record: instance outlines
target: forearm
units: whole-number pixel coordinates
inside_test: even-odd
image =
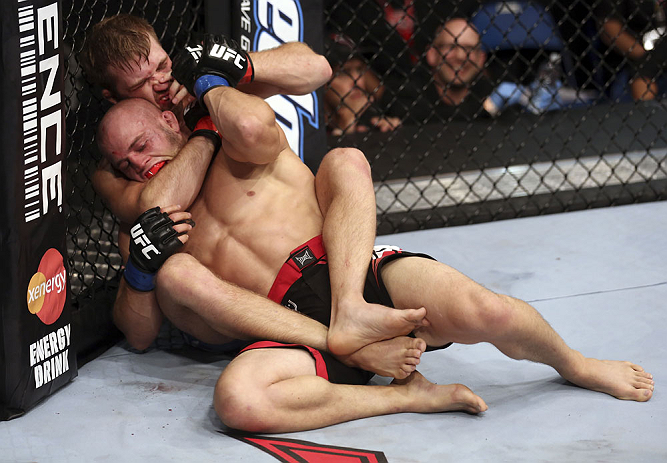
[[[122,278],[112,313],[115,324],[124,335],[131,346],[136,349],[143,350],[149,347],[156,338],[159,332],[163,317],[158,305],[154,292],[142,292],[136,291],[129,287],[124,279]]]
[[[641,58],[646,52],[640,42],[629,32],[623,27],[622,23],[614,19],[610,19],[605,22],[603,28],[603,32],[601,35],[602,40],[609,46],[611,46],[627,57],[635,60]]]
[[[249,162],[257,164],[265,164],[274,161],[282,149],[282,137],[275,118],[275,114],[269,105],[259,97],[247,94],[230,87],[216,87],[205,94],[204,101],[211,114],[211,118],[221,134],[223,150],[232,158],[240,162]]]
[[[200,189],[211,161],[214,155],[214,144],[208,139],[201,137],[195,137],[187,143],[176,157],[159,170],[159,174],[154,176],[145,182],[132,181],[113,169],[106,160],[102,161],[93,176],[93,184],[96,191],[105,201],[113,213],[121,222],[132,223],[146,210],[156,206],[179,205],[184,209],[188,208],[196,197]]]
[[[330,65],[324,56],[317,54],[305,44],[300,42],[289,42],[273,49],[250,53],[254,67],[255,75],[253,83],[239,86],[240,90],[257,95],[264,98],[277,94],[307,94],[322,86],[330,79],[332,72]]]
[[[214,145],[212,141],[203,137],[195,137],[186,143],[177,156],[162,168],[157,175],[149,179],[140,195],[135,210],[135,218],[147,209],[157,206],[179,205],[186,210],[192,203],[198,194],[202,185],[212,158],[214,157]]]

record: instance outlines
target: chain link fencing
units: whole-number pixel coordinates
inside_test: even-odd
[[[325,93],[329,146],[354,146],[365,152],[374,170],[379,234],[631,203],[665,198],[665,124],[667,120],[664,104],[665,20],[663,1],[567,1],[520,2],[377,0],[337,0],[327,3],[325,52],[336,72]]]
[[[114,339],[118,336],[109,336],[111,321],[110,309],[115,298],[122,263],[117,244],[119,224],[92,187],[91,178],[100,158],[95,143],[96,126],[110,104],[103,98],[99,88],[89,85],[81,68],[77,57],[83,46],[86,31],[93,25],[105,18],[119,13],[128,13],[145,18],[153,25],[162,45],[170,55],[187,42],[194,29],[202,30],[203,0],[174,0],[121,2],[104,0],[65,0],[61,3],[64,28],[64,41],[66,45],[65,68],[65,84],[67,149],[68,257],[74,318],[87,329],[82,330],[78,350],[82,358],[94,356],[100,348],[99,339]]]

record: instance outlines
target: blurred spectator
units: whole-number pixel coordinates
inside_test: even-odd
[[[600,38],[610,52],[602,53],[605,66],[614,76],[627,64],[631,73],[630,80],[631,96],[636,100],[652,100],[658,95],[658,84],[656,79],[661,76],[667,54],[667,42],[664,38],[665,34],[665,6],[663,1],[653,0],[599,0],[595,9],[595,14],[600,24]]]
[[[483,107],[483,102],[494,88],[485,75],[486,53],[481,49],[479,33],[464,18],[453,18],[437,29],[435,37],[425,53],[427,72],[417,68],[411,77],[411,84],[403,89],[396,104],[392,105],[391,115],[409,114],[410,121],[421,123],[433,121],[446,121],[453,118],[470,120],[481,115],[488,115]]]
[[[392,130],[400,124],[400,119],[384,117],[381,110],[377,105],[384,93],[384,86],[376,74],[367,64],[368,57],[373,55],[373,49],[368,47],[360,48],[348,37],[341,34],[331,34],[326,41],[325,53],[333,70],[333,75],[325,90],[325,115],[327,119],[327,124],[331,134],[336,135],[358,132],[366,132],[372,127],[384,132]]]
[[[379,77],[387,86],[389,91],[405,82],[414,67],[413,59],[416,52],[395,27],[400,23],[401,32],[408,38],[414,25],[414,17],[402,9],[404,5],[403,0],[386,1],[382,0],[331,0],[327,10],[328,15],[327,26],[331,33],[343,34],[356,43],[365,45],[374,52],[370,64]],[[387,18],[394,22],[393,26]]]
[[[445,23],[437,32],[431,47],[427,50],[426,61],[432,69],[435,89],[440,99],[448,106],[460,106],[472,94],[486,96],[490,88],[486,79],[479,78],[483,73],[486,56],[480,45],[480,37],[477,31],[463,18],[454,18]]]

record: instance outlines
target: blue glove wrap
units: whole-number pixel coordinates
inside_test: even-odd
[[[133,264],[131,259],[129,259],[124,270],[124,277],[128,284],[135,290],[145,292],[152,291],[155,286],[155,274],[145,272],[140,270]]]
[[[224,78],[220,76],[207,74],[202,76],[197,79],[194,86],[194,91],[196,97],[200,102],[203,97],[205,93],[215,87],[222,86],[230,86],[229,82]]]

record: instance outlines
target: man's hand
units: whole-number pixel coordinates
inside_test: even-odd
[[[187,107],[191,102],[195,100],[194,96],[191,95],[186,87],[175,79],[171,83],[169,90],[170,99],[174,105],[178,105],[180,102],[182,107]]]
[[[189,138],[190,139],[197,136],[201,136],[210,140],[214,145],[214,156],[216,155],[222,144],[222,136],[212,121],[208,111],[201,105],[194,101],[184,110],[184,121],[186,125],[192,132]]]
[[[186,233],[195,225],[191,218],[191,214],[187,212],[178,212],[180,206],[165,207],[163,212],[157,207],[147,210],[139,217],[130,230],[130,256],[125,269],[124,276],[128,284],[137,291],[150,291],[154,289],[154,278],[155,274],[166,260],[188,241]]]
[[[194,95],[201,102],[204,94],[213,88],[220,86],[228,86],[235,87],[240,83],[251,83],[254,77],[252,61],[246,52],[242,50],[236,42],[221,35],[206,34],[202,43],[191,43],[178,53],[173,61],[172,72],[175,79],[184,84],[190,93]]]

